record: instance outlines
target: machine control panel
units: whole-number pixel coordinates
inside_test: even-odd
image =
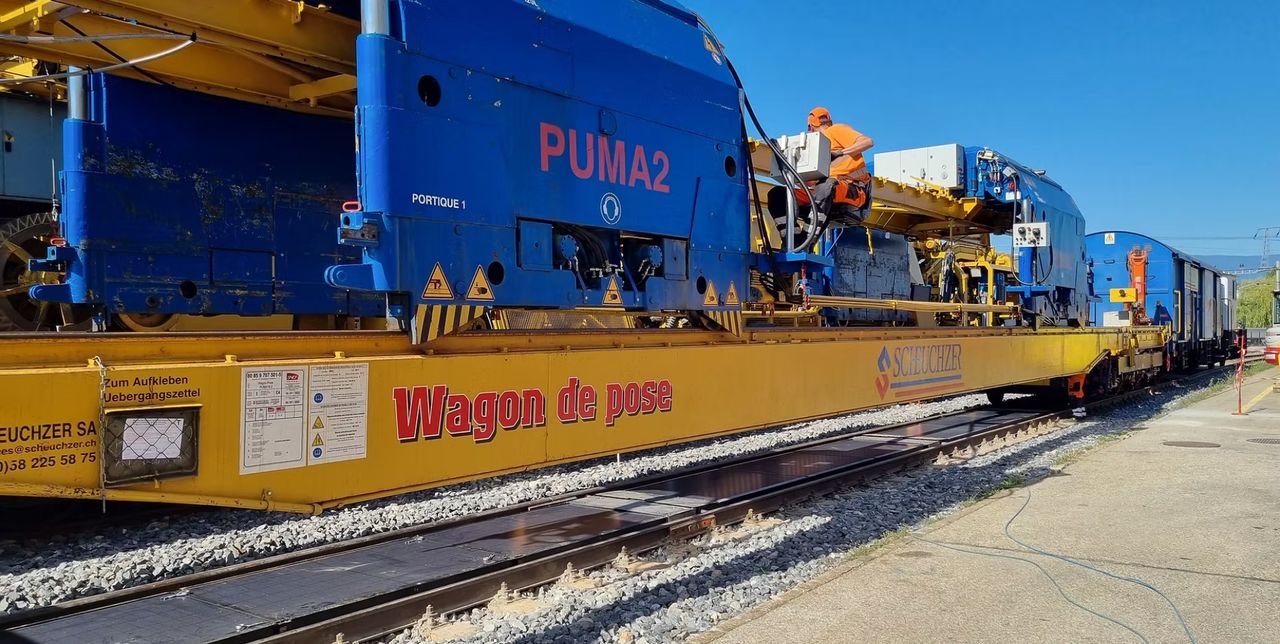
[[[965,188],[965,171],[964,148],[956,143],[943,145],[876,153],[873,157],[873,170],[876,176],[888,179],[901,184],[922,187],[935,186],[949,190],[960,190]]]
[[[1012,231],[1014,248],[1027,247],[1037,248],[1050,246],[1049,233],[1047,223],[1043,222],[1036,223],[1024,223],[1014,224]]]
[[[820,132],[810,132],[794,135],[778,137],[774,142],[783,156],[792,166],[804,181],[821,181],[829,176],[831,161],[831,147],[830,140]],[[772,158],[771,176],[778,181],[783,181],[783,171],[776,158]]]

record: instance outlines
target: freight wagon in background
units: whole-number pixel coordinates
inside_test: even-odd
[[[1238,356],[1237,285],[1235,277],[1146,235],[1123,231],[1103,231],[1089,234],[1086,238],[1094,295],[1091,311],[1091,323],[1095,326],[1132,326],[1168,324],[1171,328],[1169,359],[1172,367],[1186,369],[1223,362]]]

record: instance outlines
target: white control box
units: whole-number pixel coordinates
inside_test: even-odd
[[[1015,223],[1012,229],[1013,243],[1014,248],[1026,247],[1033,248],[1050,246],[1048,225],[1044,222],[1037,223]]]
[[[818,131],[779,137],[774,141],[783,156],[792,166],[804,181],[821,181],[829,176],[831,161],[831,147],[830,140]],[[776,158],[771,157],[771,177],[781,182],[783,181],[782,169]]]
[[[873,163],[875,176],[885,178],[901,184],[926,187],[920,180],[951,190],[963,187],[964,148],[957,144],[943,145],[874,154]]]

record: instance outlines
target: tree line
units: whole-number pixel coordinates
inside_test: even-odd
[[[1273,270],[1262,277],[1247,281],[1240,284],[1238,298],[1238,314],[1240,322],[1247,328],[1265,328],[1273,325],[1273,304],[1274,298],[1272,290],[1275,283],[1275,271]]]

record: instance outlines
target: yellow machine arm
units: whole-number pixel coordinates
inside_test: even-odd
[[[941,187],[917,187],[874,176],[871,184],[872,204],[871,211],[864,223],[868,228],[919,238],[947,238],[987,233],[999,233],[1007,231],[1011,223],[984,208],[979,199],[956,197]],[[753,167],[758,176],[767,176],[770,171],[771,150],[761,142],[752,140],[751,144]],[[757,179],[757,191],[760,196],[760,206],[767,209],[767,193],[775,185]],[[776,248],[780,242],[775,239],[771,245]]]
[[[193,2],[169,0],[73,0],[62,2],[46,0],[0,0],[0,32],[14,36],[44,36],[67,37],[110,34],[169,34],[194,35],[197,43],[176,53],[117,73],[145,80],[159,80],[187,89],[290,109],[349,116],[354,105],[355,73],[355,38],[360,30],[359,22],[328,11],[323,5],[293,0],[219,0],[215,2]],[[0,41],[0,52],[9,56],[88,68],[99,68],[151,55],[172,46],[172,41],[141,39],[103,41],[50,42],[38,38],[27,42]]]
[[[921,188],[878,177],[872,177],[872,212],[865,222],[869,227],[895,233],[921,238],[947,237],[1006,231],[1010,222],[1003,222],[991,212],[984,210],[980,200],[956,197],[941,188]]]

